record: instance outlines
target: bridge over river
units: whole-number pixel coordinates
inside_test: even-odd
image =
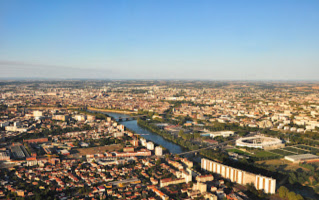
[[[147,116],[145,115],[137,115],[133,116],[124,116],[116,117],[112,117],[113,119],[120,122],[121,121],[126,121],[137,120],[139,118]]]

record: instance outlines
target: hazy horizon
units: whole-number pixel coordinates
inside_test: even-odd
[[[319,81],[319,1],[282,0],[278,1],[197,1],[192,0],[162,1],[56,1],[52,2],[34,1],[0,1],[1,10],[0,15],[0,79],[73,79],[174,80],[274,80]]]

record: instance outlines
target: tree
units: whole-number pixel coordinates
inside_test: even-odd
[[[281,186],[278,190],[279,196],[282,198],[286,198],[289,192],[289,191],[285,186]]]
[[[304,198],[299,194],[296,195],[296,200],[304,200]]]
[[[180,130],[178,134],[181,138],[184,134],[184,131],[182,130]]]
[[[292,192],[289,192],[287,196],[289,200],[296,200],[296,196],[295,192],[291,191]]]

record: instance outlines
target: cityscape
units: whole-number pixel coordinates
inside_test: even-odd
[[[286,190],[289,195],[293,192],[296,199],[316,199],[318,194],[319,140],[319,84],[315,82],[253,82],[149,81],[2,81],[1,86],[1,149],[0,153],[1,167],[1,197],[6,198],[27,198],[84,199],[88,198],[103,199],[267,199],[278,199]]]
[[[162,0],[158,1],[100,0],[37,1],[1,0],[0,5],[0,200],[222,200],[319,200],[319,2],[315,0],[302,1],[296,0],[230,0],[226,1],[210,0]]]

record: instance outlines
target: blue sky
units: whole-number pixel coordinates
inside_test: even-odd
[[[232,79],[239,80],[319,80],[319,1],[283,0],[243,0],[209,1],[195,0],[158,1],[152,0],[123,1],[119,0],[109,1],[83,1],[79,0],[35,1],[28,0],[24,1],[2,0],[0,4],[0,77],[5,78],[12,77],[71,78],[149,79],[201,79],[224,80]]]

